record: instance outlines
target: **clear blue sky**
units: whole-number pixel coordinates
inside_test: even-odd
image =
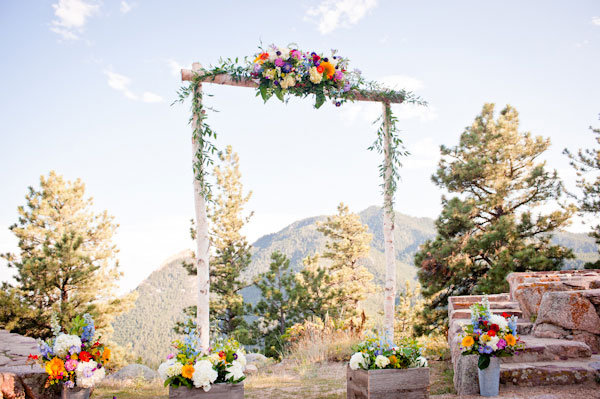
[[[573,149],[594,144],[587,126],[600,124],[600,3],[596,1],[451,1],[304,0],[296,2],[246,1],[219,2],[177,1],[44,0],[32,2],[9,0],[0,2],[0,43],[2,48],[0,106],[0,253],[15,249],[15,242],[7,228],[17,220],[16,207],[23,203],[27,185],[36,185],[40,175],[55,170],[70,179],[82,177],[98,209],[107,209],[121,225],[117,239],[124,276],[123,288],[132,288],[171,254],[191,246],[187,224],[193,213],[190,132],[187,106],[170,106],[181,83],[176,69],[196,61],[209,65],[220,58],[253,55],[259,42],[280,44],[297,43],[302,49],[324,51],[335,47],[369,78],[404,85],[430,102],[429,109],[415,109],[402,105],[396,106],[407,147],[413,154],[406,162],[396,201],[396,210],[413,215],[435,217],[440,210],[440,191],[429,181],[437,162],[440,144],[453,145],[486,101],[514,105],[520,112],[523,129],[552,138],[548,161],[572,185],[574,177],[560,151],[565,147]],[[222,112],[210,116],[210,123],[219,132],[219,145],[231,144],[240,156],[244,184],[254,192],[250,207],[256,213],[247,230],[251,239],[275,231],[298,218],[333,212],[341,200],[357,211],[381,202],[376,155],[365,150],[376,136],[372,123],[379,111],[379,105],[356,104],[312,110],[312,100],[262,104],[251,89],[204,86],[214,96],[207,101]],[[0,264],[0,281],[9,277],[6,267]]]

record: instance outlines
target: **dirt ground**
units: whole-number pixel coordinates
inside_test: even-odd
[[[245,382],[245,398],[254,399],[289,399],[293,398],[314,399],[346,399],[346,365],[342,363],[315,364],[303,367],[296,366],[285,363],[280,363],[265,368],[256,374],[248,376]],[[554,386],[529,388],[521,387],[502,387],[499,398],[506,399],[600,399],[600,384],[582,386]],[[168,389],[163,387],[159,382],[149,383],[142,380],[128,383],[103,383],[94,390],[93,398],[111,399],[168,398]],[[457,396],[452,383],[452,371],[449,361],[438,361],[430,363],[431,373],[430,399],[480,399],[482,396]]]

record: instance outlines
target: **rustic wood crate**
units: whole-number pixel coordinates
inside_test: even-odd
[[[211,385],[211,389],[206,393],[202,388],[196,388],[192,389],[185,387],[173,388],[175,387],[169,387],[169,398],[172,399],[244,399],[244,384],[242,383],[236,384],[220,383]]]
[[[430,374],[429,368],[391,369],[369,370],[353,370],[347,367],[347,399],[428,399],[430,382],[429,378]]]

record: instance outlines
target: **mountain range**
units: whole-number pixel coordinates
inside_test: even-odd
[[[169,343],[177,337],[172,330],[174,323],[183,318],[181,310],[195,302],[196,280],[193,276],[189,276],[181,264],[185,260],[189,260],[192,255],[190,251],[184,251],[169,258],[135,289],[139,294],[134,309],[118,317],[114,323],[114,340],[120,344],[132,343],[134,352],[142,358],[145,363],[156,367],[169,352]],[[293,269],[298,272],[302,267],[302,259],[324,249],[326,239],[317,229],[316,222],[325,220],[327,216],[314,216],[294,222],[278,232],[263,236],[254,243],[252,261],[244,276],[247,282],[268,269],[272,252],[277,250],[288,256]],[[420,244],[435,236],[434,222],[431,218],[409,216],[399,213],[395,213],[395,246],[398,282],[411,281],[416,278],[416,269],[413,264],[413,258]],[[362,223],[368,225],[370,233],[374,234],[369,255],[364,261],[364,265],[375,275],[375,282],[382,286],[385,273],[382,207],[371,206],[359,213]],[[569,268],[581,267],[583,263],[597,259],[597,247],[593,239],[584,234],[560,232],[553,237],[554,242],[573,249],[578,259],[566,263]],[[258,290],[252,286],[243,290],[244,300],[254,304],[258,298]],[[381,309],[382,298],[375,296],[365,303],[366,311]]]

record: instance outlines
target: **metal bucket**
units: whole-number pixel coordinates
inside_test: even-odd
[[[478,368],[480,394],[481,396],[490,397],[498,396],[499,392],[500,370],[500,362],[499,358],[495,357],[491,357],[489,366],[482,370]]]

